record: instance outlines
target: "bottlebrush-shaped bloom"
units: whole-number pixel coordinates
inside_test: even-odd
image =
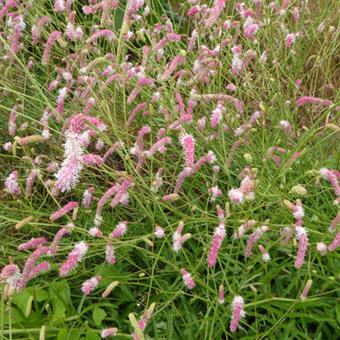
[[[231,332],[236,332],[240,319],[245,317],[245,312],[243,308],[244,306],[244,301],[242,297],[240,296],[235,296],[232,303],[232,316],[231,320],[230,327]]]
[[[106,246],[106,252],[105,250],[106,258],[107,262],[112,265],[115,264],[116,260],[115,256],[114,247],[111,242],[112,241],[109,241]]]
[[[89,279],[82,283],[82,287],[81,288],[82,292],[86,295],[88,295],[98,286],[99,282],[100,281],[102,277],[101,276],[97,276]]]
[[[211,195],[210,201],[213,202],[215,201],[218,196],[222,196],[222,191],[217,187],[219,186],[214,186],[216,187],[209,188],[208,191],[212,196]]]
[[[127,226],[128,222],[124,221],[118,224],[117,225],[112,234],[110,234],[110,237],[115,238],[117,238],[124,235],[125,234],[127,230]]]
[[[30,197],[32,187],[34,179],[40,174],[40,170],[38,169],[33,169],[28,176],[26,182],[26,196],[29,197]]]
[[[262,258],[264,262],[269,262],[271,258],[269,254],[266,250],[262,245],[259,245],[259,248],[262,254]]]
[[[336,230],[336,226],[340,223],[340,210],[339,210],[336,216],[332,221],[330,227],[327,229],[331,232],[334,232]]]
[[[103,235],[102,231],[98,228],[97,227],[93,227],[91,228],[90,228],[89,232],[88,232],[90,236],[97,237],[102,237]]]
[[[101,338],[104,338],[102,339],[109,337],[115,337],[117,334],[118,329],[116,328],[110,328],[102,330],[101,334]]]
[[[66,224],[68,225],[66,226],[70,228],[63,228],[59,229],[59,230],[55,236],[49,248],[48,255],[53,256],[56,254],[58,244],[60,240],[64,235],[69,234],[73,231],[72,230],[74,227],[73,223]]]
[[[162,239],[165,235],[164,229],[162,227],[158,226],[156,226],[155,231],[155,233],[153,234],[155,234],[157,238]]]
[[[223,101],[218,101],[216,108],[212,112],[212,114],[210,118],[210,124],[211,128],[215,128],[221,121],[222,120],[226,110],[223,106]]]
[[[157,171],[155,180],[152,182],[151,187],[151,191],[157,193],[162,186],[163,184],[163,180],[161,176],[162,176],[163,168],[161,168]]]
[[[176,231],[174,232],[173,237],[173,250],[177,253],[179,252],[184,242],[186,242],[191,236],[192,235],[188,233],[182,236],[181,234],[183,230],[184,226],[184,222],[180,222]]]
[[[42,247],[37,248],[26,261],[25,264],[23,271],[22,278],[22,285],[19,291],[22,291],[25,286],[26,286],[30,279],[30,275],[33,268],[36,262],[40,257],[48,252],[49,248],[50,247],[44,246],[40,246]]]
[[[189,289],[193,289],[196,285],[196,284],[189,273],[184,269],[182,267],[181,272],[183,281],[185,286]]]
[[[307,232],[306,232],[305,228],[302,227],[298,225],[296,227],[296,237],[299,242],[299,246],[297,255],[295,263],[295,267],[298,268],[299,268],[303,265],[305,256],[307,250],[308,242]]]
[[[18,250],[20,251],[28,249],[31,249],[37,247],[46,243],[47,242],[45,238],[35,238],[25,243],[23,243],[18,246]]]
[[[70,253],[67,259],[63,264],[60,269],[59,273],[61,277],[63,277],[67,276],[70,272],[72,270],[76,267],[77,264],[81,262],[83,257],[84,257],[88,250],[88,245],[86,242],[82,241],[77,244],[76,244],[74,248]]]
[[[18,171],[13,171],[6,179],[5,184],[5,188],[11,193],[16,195],[20,195],[21,194],[21,190],[18,184]]]
[[[1,275],[1,279],[3,280],[9,285],[10,289],[15,290],[13,289],[20,288],[22,285],[22,275],[18,266],[14,264],[10,264],[2,268]]]
[[[247,230],[253,226],[256,222],[255,220],[249,220],[244,224],[240,225],[237,232],[234,233],[233,238],[236,239],[243,236]]]
[[[83,156],[83,152],[79,133],[67,131],[66,136],[66,142],[64,145],[65,152],[64,155],[65,158],[59,171],[54,175],[57,179],[54,185],[53,194],[57,194],[59,192],[69,191],[77,184],[80,173],[83,167],[82,156]]]
[[[242,203],[244,200],[244,195],[239,189],[233,188],[228,193],[229,199],[235,204]]]
[[[87,209],[90,207],[90,206],[92,198],[92,193],[95,189],[94,187],[90,187],[90,188],[84,191],[83,196],[83,204],[86,210]]]
[[[266,226],[262,226],[262,227],[257,228],[249,238],[247,243],[245,256],[248,257],[251,255],[252,251],[252,249],[256,241],[261,237],[263,233],[269,230],[270,229]]]
[[[214,236],[207,260],[208,262],[209,267],[210,267],[214,266],[217,260],[218,252],[221,246],[226,233],[225,227],[225,223],[220,223],[216,228],[214,234]]]
[[[323,178],[328,179],[331,183],[334,190],[336,196],[340,196],[340,188],[337,176],[335,175],[336,170],[334,170],[332,171],[325,168],[321,168],[320,170],[320,174]]]
[[[226,2],[226,0],[216,0],[214,8],[212,9],[210,17],[208,18],[206,22],[206,26],[209,27],[213,25],[222,12]]]
[[[320,256],[324,256],[326,254],[327,250],[327,245],[324,243],[317,243],[316,247],[317,251],[320,251],[318,252],[322,255]]]
[[[187,134],[183,134],[180,138],[181,145],[183,146],[185,154],[185,159],[186,165],[187,167],[191,167],[194,165],[195,149],[195,141],[193,137],[191,135]]]
[[[33,268],[30,273],[29,278],[30,281],[32,279],[41,273],[46,271],[50,268],[50,264],[47,262],[43,262],[33,267]]]
[[[51,33],[47,41],[44,52],[43,51],[42,61],[42,65],[47,65],[48,63],[50,52],[51,49],[53,45],[57,39],[61,38],[61,33],[57,31],[55,31]]]
[[[54,213],[50,216],[50,220],[54,221],[54,220],[58,219],[72,210],[79,207],[79,204],[76,202],[69,202],[59,210]]]
[[[336,249],[336,248],[340,246],[340,230],[335,237],[332,242],[328,247],[328,251],[332,251]]]
[[[218,300],[220,304],[224,304],[224,286],[221,284],[219,287],[219,295]]]

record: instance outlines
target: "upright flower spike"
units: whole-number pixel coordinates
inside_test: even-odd
[[[94,187],[90,187],[90,188],[84,191],[83,196],[83,204],[85,209],[88,209],[90,206],[92,198],[92,193],[95,189]]]
[[[155,231],[155,233],[153,234],[155,234],[157,238],[162,239],[165,235],[164,229],[162,227],[158,226],[156,226]]]
[[[45,49],[43,53],[42,60],[42,65],[46,66],[48,63],[51,49],[56,40],[61,38],[61,34],[59,31],[55,31],[51,33],[47,41]]]
[[[239,324],[240,319],[245,317],[245,312],[243,308],[244,306],[244,301],[242,297],[240,296],[235,296],[232,303],[232,316],[231,320],[230,327],[231,332],[235,333]]]
[[[98,285],[98,284],[102,277],[101,276],[97,276],[89,279],[82,283],[82,287],[81,288],[82,292],[86,295],[89,295]]]
[[[182,268],[181,271],[182,277],[184,284],[187,288],[191,290],[192,289],[196,286],[196,284],[193,280],[190,274],[186,270]]]
[[[181,145],[183,146],[185,154],[185,162],[187,167],[191,167],[194,165],[195,149],[195,141],[193,137],[191,135],[187,134],[183,134],[180,138]]]
[[[221,284],[219,287],[219,299],[218,297],[219,304],[224,304],[224,286]]]
[[[215,265],[217,260],[218,252],[221,246],[226,233],[225,227],[225,223],[220,223],[216,228],[214,233],[214,237],[212,243],[209,253],[207,261],[208,261],[208,266],[211,267]]]
[[[51,256],[52,256],[56,255],[57,247],[59,242],[64,235],[69,234],[71,233],[74,226],[72,223],[68,224],[67,225],[68,228],[63,228],[59,229],[59,230],[55,236],[49,248],[48,254]]]
[[[21,190],[18,183],[18,171],[13,171],[6,179],[5,184],[5,188],[11,193],[15,195],[19,195],[21,194]]]
[[[254,232],[249,238],[247,243],[245,256],[248,257],[251,255],[252,251],[252,249],[256,241],[261,237],[263,233],[269,230],[270,229],[266,226],[262,226],[262,227],[257,228]]]
[[[222,12],[226,2],[226,0],[216,0],[214,8],[212,9],[211,14],[207,21],[206,20],[206,25],[207,27],[211,27],[216,21]]]
[[[105,249],[106,259],[109,264],[114,265],[116,261],[114,247],[111,240],[110,239],[106,245],[106,251]]]
[[[269,254],[266,250],[262,245],[259,245],[259,248],[262,254],[262,258],[264,262],[269,262],[271,258]]]
[[[110,234],[110,237],[115,238],[117,238],[124,235],[125,234],[127,230],[127,226],[128,222],[124,221],[118,224],[117,225],[112,234]]]
[[[82,241],[78,243],[77,243],[74,248],[69,255],[67,259],[63,264],[60,269],[59,273],[61,277],[65,277],[66,276],[75,268],[77,264],[81,262],[88,250],[88,245],[86,242]]]
[[[305,256],[307,249],[308,243],[308,239],[306,230],[297,223],[296,228],[296,238],[297,238],[299,242],[299,246],[297,255],[295,263],[295,267],[298,268],[299,268],[303,265]]]
[[[308,294],[312,284],[312,281],[313,280],[309,279],[306,284],[303,290],[303,291],[300,296],[301,300],[304,301],[306,300]]]
[[[331,232],[334,232],[335,231],[337,226],[340,222],[340,210],[338,210],[338,212],[336,216],[332,221],[330,226],[328,230]]]

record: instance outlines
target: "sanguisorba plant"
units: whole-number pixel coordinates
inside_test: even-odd
[[[1,173],[4,185],[1,195],[2,244],[1,275],[2,307],[1,336],[35,332],[29,319],[17,323],[14,307],[19,295],[32,288],[34,292],[28,303],[42,317],[40,337],[75,338],[86,334],[86,338],[128,337],[131,333],[133,338],[201,339],[294,337],[329,338],[339,326],[339,276],[340,218],[339,125],[339,32],[340,10],[338,1],[277,0],[217,1],[97,0],[82,1],[62,0],[0,0],[0,83]],[[65,308],[58,318],[52,317],[49,304],[55,297],[32,301],[49,282],[68,282],[74,310],[70,316]],[[87,315],[93,309],[94,322]]]

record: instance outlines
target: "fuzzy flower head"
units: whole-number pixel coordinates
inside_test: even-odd
[[[9,286],[11,289],[20,288],[22,285],[22,275],[18,266],[14,264],[11,264],[4,267],[1,272],[1,279],[5,281]]]
[[[92,278],[87,280],[84,282],[83,283],[81,288],[82,292],[86,295],[89,295],[98,285],[98,284],[102,277],[100,276],[96,276],[98,277],[92,277]]]
[[[164,229],[162,227],[158,226],[156,226],[155,230],[155,234],[157,238],[162,239],[165,235]]]
[[[245,313],[243,308],[244,304],[244,301],[242,297],[240,296],[235,296],[232,303],[232,317],[230,325],[230,328],[231,332],[235,332],[237,329],[240,319],[245,317]]]
[[[11,193],[16,195],[20,195],[21,191],[21,190],[18,184],[18,171],[13,171],[6,179],[5,184],[5,188]]]
[[[196,285],[196,284],[193,280],[190,274],[186,270],[182,268],[181,271],[182,276],[185,286],[189,289],[193,289]]]
[[[230,190],[228,194],[230,200],[235,204],[242,203],[244,199],[244,194],[238,189],[234,188]]]

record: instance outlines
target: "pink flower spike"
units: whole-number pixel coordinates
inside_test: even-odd
[[[76,202],[70,202],[67,204],[59,210],[51,215],[50,218],[50,220],[54,221],[54,220],[58,219],[72,210],[79,207],[79,204]]]
[[[184,283],[185,286],[189,289],[193,289],[196,285],[196,284],[193,280],[191,276],[186,270],[182,268],[181,271],[182,276]]]
[[[10,264],[2,268],[1,274],[0,276],[3,281],[4,279],[11,289],[15,289],[15,288],[19,289],[22,285],[22,275],[18,266],[14,264]]]
[[[57,247],[60,240],[64,235],[69,234],[71,233],[74,226],[71,222],[70,224],[66,225],[71,229],[63,228],[59,229],[59,230],[55,236],[50,246],[50,248],[48,252],[48,255],[52,256],[56,255]]]
[[[336,216],[332,221],[330,226],[328,230],[331,232],[334,232],[336,230],[336,226],[340,223],[340,210],[339,210]]]
[[[94,187],[90,187],[90,188],[85,191],[84,190],[83,199],[83,204],[86,210],[87,209],[90,207],[90,206],[92,198],[92,193],[95,189]]]
[[[316,248],[318,252],[319,250],[320,255],[323,256],[326,254],[327,250],[327,245],[324,243],[317,243]]]
[[[306,230],[302,227],[300,226],[296,226],[296,237],[299,241],[299,246],[297,255],[295,263],[295,267],[298,268],[299,268],[303,265],[305,256],[307,249],[308,243],[308,239]]]
[[[306,284],[303,290],[303,291],[300,296],[301,300],[304,301],[306,300],[308,294],[312,284],[312,281],[313,280],[309,279]]]
[[[101,335],[100,335],[102,339],[109,337],[115,337],[117,333],[118,329],[116,328],[110,328],[102,330]]]
[[[186,166],[188,167],[192,167],[194,165],[195,147],[195,142],[194,138],[190,135],[186,134],[184,134],[180,137],[180,141],[184,149],[185,153]]]
[[[164,229],[162,227],[158,226],[156,226],[155,231],[155,233],[153,234],[155,234],[157,238],[162,239],[165,235]]]
[[[222,12],[226,2],[226,0],[216,0],[214,8],[213,8],[210,16],[206,22],[206,26],[209,27],[211,27],[216,21]]]
[[[45,246],[41,246],[35,250],[27,260],[24,267],[23,271],[22,282],[22,286],[19,291],[22,291],[25,286],[26,286],[30,279],[30,275],[33,268],[37,260],[43,255],[48,252],[49,248],[50,247]]]
[[[209,253],[207,261],[208,261],[208,266],[211,267],[215,265],[217,260],[218,252],[221,246],[226,233],[225,229],[225,225],[224,223],[220,223],[216,228],[214,233],[214,237],[212,243]]]
[[[113,239],[114,238],[117,238],[124,235],[125,234],[127,230],[127,226],[128,222],[124,221],[118,224],[117,225],[112,234]]]
[[[30,197],[31,193],[31,191],[34,179],[40,174],[40,170],[38,168],[37,170],[33,169],[28,176],[26,182],[26,196],[29,197]]]
[[[240,319],[245,317],[245,313],[243,308],[244,304],[244,301],[242,297],[240,296],[235,296],[232,303],[232,316],[231,320],[230,327],[231,332],[236,332]]]
[[[262,245],[259,245],[259,248],[262,254],[262,258],[264,262],[269,262],[271,258],[270,257],[269,253],[266,250]]]
[[[61,277],[63,277],[67,276],[70,272],[72,270],[76,267],[77,264],[81,262],[83,257],[84,257],[88,250],[88,245],[86,242],[82,241],[78,243],[77,243],[74,248],[70,253],[67,260],[66,261],[61,267],[59,273]]]
[[[340,246],[340,230],[335,237],[332,242],[328,247],[328,251],[333,251]]]
[[[46,243],[47,242],[45,238],[35,238],[25,243],[23,243],[18,246],[18,250],[21,251],[23,250],[35,248]]]
[[[116,261],[114,249],[114,247],[111,242],[108,242],[106,246],[106,252],[105,250],[106,258],[106,259],[109,264],[114,265]]]
[[[93,227],[88,231],[90,232],[88,232],[90,236],[97,237],[102,237],[103,235],[102,231],[98,228],[97,227]]]
[[[51,33],[47,41],[45,49],[43,53],[42,60],[42,65],[47,65],[48,63],[50,52],[51,49],[53,44],[54,44],[57,39],[61,38],[61,33],[57,31],[55,31]]]
[[[220,304],[224,304],[224,288],[222,284],[219,286],[219,296],[218,300]]]
[[[89,279],[82,283],[82,289],[81,287],[82,292],[86,295],[89,295],[98,285],[98,284],[102,277],[100,276],[96,276],[98,277],[93,277],[90,279]]]
[[[21,190],[18,184],[18,171],[13,171],[6,179],[5,184],[5,188],[11,193],[16,195],[20,195],[21,194]]]
[[[270,229],[266,226],[262,226],[262,227],[257,228],[249,238],[247,243],[245,256],[248,257],[251,255],[252,251],[252,249],[256,241],[262,236],[263,232],[265,232],[269,230]]]
[[[229,198],[234,204],[238,204],[243,202],[244,198],[244,196],[242,192],[238,189],[232,188],[228,193]]]
[[[50,264],[47,262],[43,262],[33,267],[33,268],[30,273],[29,280],[33,279],[35,277],[41,273],[46,271],[50,268]]]

